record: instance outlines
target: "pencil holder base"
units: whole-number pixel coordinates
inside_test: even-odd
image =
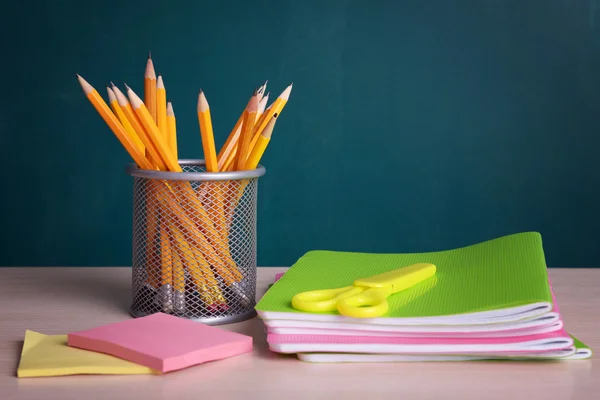
[[[255,170],[220,173],[205,173],[203,160],[180,160],[182,173],[140,170],[133,166],[128,169],[129,174],[134,177],[132,299],[130,314],[136,318],[160,312],[212,325],[240,322],[256,316],[256,247],[257,179],[265,173],[261,166]]]
[[[234,323],[243,322],[252,319],[257,316],[257,312],[254,310],[248,311],[242,314],[224,316],[220,317],[213,317],[191,318],[185,318],[192,321],[201,323],[212,326],[230,324]],[[130,309],[130,315],[135,318],[145,317],[153,313],[142,312]]]

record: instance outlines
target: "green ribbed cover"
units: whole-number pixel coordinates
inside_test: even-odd
[[[437,272],[434,277],[407,290],[389,297],[390,310],[385,317],[403,318],[441,316],[486,311],[524,305],[539,302],[552,302],[541,235],[535,232],[526,232],[506,236],[463,248],[436,252],[414,254],[373,254],[326,251],[310,251],[300,258],[275,285],[270,288],[256,306],[257,311],[272,312],[301,313],[291,307],[291,299],[295,293],[311,290],[334,288],[350,285],[358,278],[367,277],[408,265],[425,262],[436,264]]]
[[[574,346],[578,349],[586,349],[590,351],[592,351],[592,350],[589,346],[582,342],[577,338],[570,334],[570,335],[574,342]]]

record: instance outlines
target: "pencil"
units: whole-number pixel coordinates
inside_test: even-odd
[[[273,103],[263,114],[257,123],[256,122],[255,128],[252,134],[252,140],[250,144],[250,153],[255,145],[257,140],[261,133],[265,128],[267,124],[272,118],[275,113],[280,115],[288,101],[291,93],[293,84],[290,84],[278,97]]]
[[[145,147],[142,142],[137,133],[125,115],[123,111],[120,107],[117,101],[115,94],[111,88],[107,86],[107,91],[110,105],[114,113],[117,117],[129,135],[136,143],[141,152],[145,154]]]
[[[179,161],[178,154],[177,140],[176,123],[176,119],[173,108],[172,103],[168,101],[167,106],[167,136],[169,147],[175,159]]]
[[[168,170],[167,169],[166,165],[162,160],[158,151],[152,140],[141,123],[139,118],[135,113],[130,103],[127,98],[116,85],[113,84],[112,88],[117,98],[118,103],[128,119],[144,145],[149,159],[151,159],[152,163],[157,166],[159,170],[164,171]]]
[[[96,90],[83,78],[77,74],[79,82],[86,96],[105,122],[108,125],[119,141],[129,154],[139,168],[150,169],[151,165],[144,155],[140,150],[133,139],[129,136],[127,132],[116,116],[113,113]]]
[[[238,127],[237,136],[233,136],[234,145],[231,145],[231,151],[224,154],[224,159],[220,163],[220,171],[234,171],[235,162],[237,155],[237,143],[239,136],[239,132],[241,131],[241,127]],[[256,121],[255,126],[260,125],[266,116],[265,112],[270,110],[274,104],[269,105],[265,110],[265,108],[269,98],[270,93],[268,93],[260,100],[256,116]],[[252,149],[258,138],[258,135],[255,135],[250,143],[249,150],[250,153]],[[239,120],[242,121],[243,113]]]
[[[148,110],[142,101],[129,86],[125,85],[127,90],[128,97],[132,107],[142,125],[155,146],[159,156],[169,171],[180,172],[181,170],[177,162],[173,158],[166,145],[166,138],[162,135],[157,126],[154,122]]]
[[[163,223],[160,224],[160,255],[161,277],[161,281],[160,294],[157,299],[164,312],[168,313],[172,311],[173,307],[173,273],[172,264],[173,260],[172,255],[172,250],[167,228],[167,225],[163,219]]]
[[[261,86],[260,86],[257,92],[257,99],[259,103],[262,99],[266,90],[266,85],[267,87],[268,80]]]
[[[234,159],[238,143],[239,137],[241,133],[241,129],[246,109],[249,105],[247,103],[241,114],[220,151],[217,158],[219,171],[227,171],[227,168],[230,166]]]
[[[233,162],[237,153],[237,148],[239,139],[241,132],[244,113],[247,107],[242,112],[235,125],[218,155],[218,165],[219,171],[226,171],[230,170]],[[256,120],[264,110],[263,106],[261,110],[261,104],[267,105],[268,99],[268,94],[263,97],[268,81],[268,79],[257,91],[257,100],[259,103]]]
[[[244,167],[245,170],[251,170],[256,168],[266,149],[270,141],[277,117],[276,112],[271,119],[267,124],[265,128],[261,133],[251,153],[248,158]]]
[[[149,180],[147,184],[146,195],[146,253],[147,275],[147,282],[152,288],[159,289],[161,285],[162,268],[155,261],[160,253],[158,238],[159,217],[157,199],[160,188],[155,181]],[[146,144],[145,149],[149,159],[153,165],[153,169],[166,170],[166,166],[161,159],[156,148],[135,114],[127,98],[115,84],[111,82],[113,92],[116,96],[117,102],[122,111],[142,142]],[[163,293],[157,295],[156,301],[162,302]]]
[[[157,113],[156,90],[157,92],[156,83],[156,75],[152,59],[149,53],[144,77],[144,101],[149,112],[154,122],[157,123]]]
[[[203,91],[200,90],[198,98],[197,111],[201,134],[203,150],[206,163],[206,170],[209,172],[218,172],[218,166],[211,117],[210,112],[210,108]]]
[[[242,127],[238,145],[235,163],[235,168],[239,170],[243,169],[249,151],[256,115],[258,109],[257,92],[255,91],[248,104],[244,114],[244,118],[242,123]]]
[[[271,137],[277,118],[277,114],[274,114],[272,119],[267,124],[265,128],[262,132],[246,162],[244,169],[249,170],[255,169],[258,165],[270,141]],[[232,221],[235,208],[249,182],[245,181],[238,186],[230,190],[225,210],[226,224],[226,228],[229,233]]]
[[[159,200],[164,204],[166,213],[171,216],[172,221],[174,221],[174,227],[180,229],[182,234],[186,234],[191,249],[197,249],[203,253],[203,257],[205,261],[211,261],[205,265],[212,265],[215,269],[223,278],[229,286],[237,281],[241,280],[242,276],[237,276],[228,268],[229,266],[217,252],[217,247],[213,248],[202,231],[190,219],[185,216],[184,206],[180,205],[181,201],[172,201],[161,197]],[[202,261],[197,257],[198,262]]]
[[[77,75],[84,92],[105,121],[113,131],[119,140],[139,167],[145,169],[153,169],[150,163],[142,152],[137,146],[133,146],[133,140],[128,138],[124,127],[117,121],[95,89],[85,80],[81,76]],[[154,268],[150,267],[149,270],[147,282],[150,286],[156,289],[160,286],[157,275],[151,272]],[[155,231],[149,230],[147,236],[150,241],[149,246],[152,246],[153,240],[155,236]],[[147,260],[150,260],[151,248],[147,253]],[[150,220],[154,220],[153,216]]]
[[[166,90],[164,84],[163,79],[161,75],[159,75],[156,82],[156,105],[157,125],[164,138],[168,141],[166,142],[169,143],[168,139],[167,126],[167,111]]]
[[[205,306],[210,310],[217,308],[216,299],[215,301],[212,294],[216,294],[212,288],[207,287],[206,282],[202,273],[201,269],[206,268],[206,261],[202,253],[194,254],[180,229],[175,228],[171,231],[175,241],[177,244],[176,249],[180,257],[183,261],[183,267],[187,269]],[[204,261],[200,266],[197,259],[203,259]]]
[[[185,297],[185,273],[182,259],[179,254],[177,250],[177,243],[173,242],[171,247],[176,250],[172,250],[173,262],[173,306],[175,310],[180,313],[184,312],[186,308]],[[170,237],[172,238],[172,234]]]
[[[188,212],[199,213],[199,219],[192,213],[194,221],[197,225],[205,234],[210,244],[204,248],[214,249],[221,259],[224,264],[222,271],[229,270],[236,278],[241,280],[242,276],[233,260],[222,235],[215,227],[212,220],[206,211],[189,182],[176,182],[172,184],[173,189],[179,189],[179,193],[173,193],[175,197],[170,206],[174,206],[177,203],[184,205]],[[132,107],[138,116],[158,150],[161,156],[167,165],[168,170],[174,172],[182,172],[180,165],[170,157],[164,139],[160,134],[157,126],[153,123],[145,106],[139,97],[135,94],[131,88],[127,87],[128,93]],[[187,215],[181,208],[181,216],[185,219]]]
[[[256,116],[257,122],[265,111],[268,101],[270,93],[267,93],[259,102]]]

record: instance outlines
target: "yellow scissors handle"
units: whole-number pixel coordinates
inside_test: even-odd
[[[353,296],[344,298],[338,301],[337,308],[340,314],[351,317],[358,318],[375,318],[383,315],[388,312],[389,306],[387,299],[392,293],[392,288],[383,287],[381,288],[370,288]]]
[[[292,306],[299,310],[309,312],[319,312],[336,311],[338,308],[338,302],[342,299],[359,294],[365,290],[364,288],[351,286],[335,289],[329,289],[309,291],[296,294],[292,299]]]

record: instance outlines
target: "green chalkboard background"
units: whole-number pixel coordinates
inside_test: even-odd
[[[300,1],[183,1],[179,0],[111,1],[15,1],[3,6],[0,28],[3,37],[0,160],[2,174],[0,266],[73,265],[98,266],[131,265],[131,214],[132,180],[123,170],[130,159],[84,96],[74,74],[81,74],[104,95],[106,82],[127,83],[141,94],[147,53],[151,50],[157,70],[163,75],[178,118],[180,157],[203,157],[195,110],[198,90],[202,87],[210,101],[218,147],[222,144],[255,86],[267,79],[273,98],[292,81],[295,87],[262,164],[268,169],[259,186],[259,265],[289,265],[308,250],[325,249],[384,252],[409,252],[439,250],[470,244],[510,233],[533,230],[542,233],[549,267],[600,267],[600,164],[600,5],[595,1],[560,0]]]

